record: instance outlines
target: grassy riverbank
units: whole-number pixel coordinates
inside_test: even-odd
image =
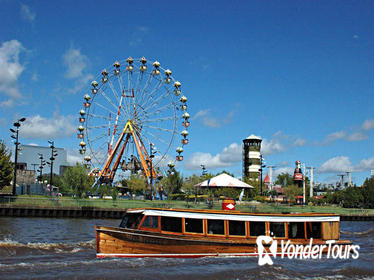
[[[173,200],[155,201],[131,200],[119,199],[115,200],[95,199],[79,199],[60,197],[62,198],[50,198],[42,196],[33,196],[21,195],[23,196],[11,197],[0,197],[0,205],[39,208],[76,208],[87,207],[121,209],[133,208],[152,207],[182,208],[201,209],[208,209],[206,202],[191,202]],[[344,208],[336,206],[310,206],[288,205],[268,203],[260,203],[242,202],[236,205],[236,209],[245,212],[264,212],[268,213],[297,212],[309,212],[332,213],[348,215],[374,215],[374,209],[358,209]],[[213,204],[213,209],[221,209],[221,203],[218,201]]]

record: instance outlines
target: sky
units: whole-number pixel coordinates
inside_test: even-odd
[[[67,149],[69,162],[74,163],[78,158],[77,120],[83,96],[90,87],[91,81],[116,60],[123,60],[130,56],[136,58],[144,56],[151,61],[157,60],[173,71],[173,76],[182,83],[183,92],[188,98],[188,111],[190,115],[189,142],[184,151],[184,161],[177,166],[185,176],[201,172],[200,164],[204,164],[209,172],[216,173],[226,169],[238,177],[242,176],[241,142],[252,133],[263,138],[262,153],[268,166],[275,166],[275,173],[293,172],[296,159],[314,168],[315,180],[321,182],[335,182],[339,180],[338,174],[351,171],[354,184],[361,184],[374,168],[374,6],[372,1],[182,1],[30,1],[0,0],[2,23],[0,27],[0,138],[12,148],[9,129],[14,121],[22,117],[27,118],[20,131],[20,143],[47,146],[47,140],[54,140],[56,146]]]

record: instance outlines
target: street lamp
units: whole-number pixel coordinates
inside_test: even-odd
[[[19,136],[19,129],[21,125],[21,123],[25,121],[27,119],[23,117],[24,118],[19,119],[18,121],[14,122],[13,127],[14,125],[15,129],[11,128],[10,127],[10,131],[14,134],[11,135],[11,138],[15,139],[15,143],[14,141],[15,147],[15,152],[14,171],[14,176],[13,183],[12,194],[13,196],[16,195],[16,183],[17,169],[18,153],[19,149],[18,147],[20,143],[18,142]]]
[[[149,155],[150,159],[149,161],[150,167],[150,183],[152,187],[153,185],[153,173],[152,160],[154,157],[157,151],[156,148],[153,143],[150,143],[150,157]]]
[[[43,169],[46,164],[46,162],[43,157],[43,154],[40,154],[38,153],[40,161],[40,164],[39,169],[38,167],[40,181],[44,180],[42,179],[43,173]]]
[[[51,153],[50,162],[46,162],[50,165],[51,169],[50,174],[50,194],[52,198],[53,175],[53,161],[54,161],[56,156],[58,155],[56,149],[55,151],[54,141],[48,141],[50,145],[51,151]]]
[[[259,169],[260,173],[260,186],[261,184],[260,193],[262,197],[263,193],[263,184],[262,180],[263,176],[263,168],[265,168],[266,167],[263,156],[262,155],[261,153],[260,155],[260,171]]]
[[[200,165],[202,169],[202,176],[204,176],[208,173],[207,172],[205,165]]]
[[[174,170],[175,164],[173,162],[169,162],[168,164],[168,168],[169,168],[167,172],[168,172],[169,175],[173,175],[174,174]]]

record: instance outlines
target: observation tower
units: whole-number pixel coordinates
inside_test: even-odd
[[[254,180],[258,181],[259,179],[260,170],[261,166],[261,161],[260,159],[261,155],[260,150],[261,152],[261,146],[262,138],[254,135],[255,134],[251,134],[250,136],[243,140],[243,178],[247,177],[253,180]]]

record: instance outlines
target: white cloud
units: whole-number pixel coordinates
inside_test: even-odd
[[[21,17],[25,20],[31,22],[35,21],[36,13],[31,11],[30,7],[24,4],[21,4],[21,8],[20,13],[21,11]]]
[[[206,126],[212,128],[217,128],[221,127],[226,124],[230,123],[234,115],[233,111],[230,112],[225,116],[220,115],[219,117],[213,117],[210,109],[204,109],[206,110],[201,110],[194,115],[192,119],[192,120],[201,119],[202,123]]]
[[[130,47],[135,47],[140,45],[144,43],[144,39],[146,35],[149,31],[149,28],[145,26],[139,26],[137,27],[136,27],[134,32],[130,35],[130,39],[129,43]]]
[[[9,99],[0,103],[0,107],[12,107],[14,105],[14,101],[13,99]]]
[[[63,62],[64,64],[67,68],[65,75],[67,78],[72,79],[78,78],[83,76],[83,71],[88,63],[89,61],[87,57],[81,53],[79,49],[70,48],[63,56]]]
[[[335,141],[340,139],[344,139],[346,136],[346,132],[344,131],[337,131],[339,132],[334,132],[330,134],[328,134],[323,142],[323,144],[328,144]]]
[[[321,165],[317,170],[320,173],[328,173],[349,172],[362,172],[374,169],[374,157],[363,159],[357,164],[356,165],[352,165],[350,160],[348,157],[344,156],[339,156],[337,157],[331,158]]]
[[[361,160],[359,164],[354,167],[354,170],[359,172],[366,171],[373,169],[374,169],[374,157],[372,157],[370,158]]]
[[[71,48],[66,51],[62,58],[64,64],[66,68],[65,77],[69,79],[74,79],[75,81],[74,86],[67,91],[74,94],[80,91],[89,84],[89,81],[93,79],[93,75],[87,73],[87,67],[89,63],[89,59],[86,55],[82,54],[80,50],[75,48]]]
[[[200,169],[202,164],[206,166],[209,169],[214,169],[222,167],[227,167],[232,166],[242,161],[242,145],[237,143],[233,143],[226,147],[219,153],[213,156],[211,153],[197,152],[185,160],[184,168],[191,170],[196,170]],[[263,139],[261,149],[261,153],[266,156],[273,154],[284,152],[286,148],[282,141],[286,141],[288,138],[288,136],[284,135],[279,131],[273,135],[273,137],[271,140]],[[296,142],[301,146],[303,139],[300,139]],[[204,115],[204,111],[201,111],[197,114]]]
[[[220,160],[224,162],[230,163],[238,162],[242,160],[242,146],[236,143],[231,143],[227,148],[226,146],[220,154]]]
[[[338,156],[328,160],[324,163],[318,168],[318,172],[321,173],[341,172],[345,172],[353,170],[352,169],[352,165],[348,157],[344,156]]]
[[[176,168],[178,168],[178,163],[180,163],[175,161],[175,160],[176,159],[171,156],[167,154],[166,154],[162,159],[160,154],[156,154],[152,162],[153,162],[154,166],[157,167],[162,168],[160,169],[166,171],[169,169],[168,164],[169,162],[173,162],[174,163]]]
[[[301,138],[298,138],[294,141],[293,146],[297,147],[298,146],[300,147],[305,145],[306,144],[306,140],[305,140]]]
[[[38,115],[32,116],[27,118],[22,127],[21,131],[22,137],[29,139],[56,139],[61,138],[68,137],[72,136],[75,132],[76,128],[74,124],[74,118],[71,116],[61,116],[56,114],[50,119],[45,118]]]
[[[367,132],[373,129],[374,129],[374,119],[369,119],[364,121],[362,125],[359,127],[354,128],[353,131],[349,132],[343,131],[345,130],[335,132],[327,135],[323,141],[322,142],[323,145],[326,145],[340,139],[353,142],[358,141],[362,141],[368,139]]]
[[[67,152],[67,161],[69,165],[75,165],[77,163],[82,163],[83,159],[82,155],[79,154],[78,150],[74,150],[68,149]]]
[[[30,143],[27,145],[34,146],[40,146],[38,144],[34,143]]]
[[[368,131],[374,128],[374,119],[369,119],[371,120],[365,120],[363,124],[362,123],[362,128],[363,130]]]
[[[261,147],[261,153],[265,156],[278,153],[284,152],[286,148],[284,146],[281,142],[281,140],[277,138],[274,138],[269,141],[267,139],[263,139]]]
[[[365,133],[361,132],[357,132],[353,133],[347,136],[347,140],[350,141],[354,142],[357,141],[362,141],[367,139],[368,137]]]
[[[87,74],[83,76],[76,80],[74,86],[68,90],[69,92],[74,94],[81,91],[81,90],[89,85],[91,80],[93,79],[93,75],[89,74]]]
[[[0,126],[5,126],[7,123],[7,119],[3,118],[0,118]]]
[[[20,76],[24,69],[24,67],[19,61],[19,55],[24,49],[22,45],[19,41],[15,40],[11,40],[3,43],[0,48],[0,92],[6,95],[9,99],[6,101],[2,102],[1,106],[13,106],[14,100],[22,98],[22,96],[18,88],[18,80]]]
[[[201,165],[205,165],[207,169],[214,169],[222,167],[228,167],[233,165],[241,161],[241,154],[242,150],[241,145],[236,143],[232,143],[227,147],[224,148],[221,153],[214,155],[208,153],[196,152],[185,161],[184,166],[186,169],[193,170],[197,170],[201,168]]]
[[[39,79],[39,75],[36,73],[34,73],[31,78],[33,81],[37,82]]]
[[[285,167],[280,167],[273,170],[273,182],[275,181],[278,175],[283,173],[287,173],[292,175],[294,171],[294,168],[287,166],[283,166]]]

